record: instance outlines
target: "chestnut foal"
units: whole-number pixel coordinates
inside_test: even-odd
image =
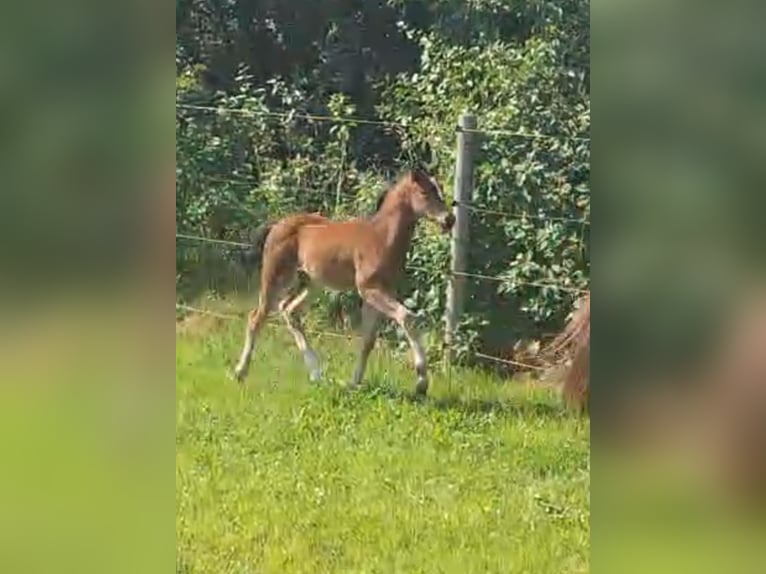
[[[419,336],[412,324],[413,314],[395,297],[395,284],[403,271],[406,255],[418,220],[424,217],[438,222],[446,234],[452,228],[455,219],[436,180],[421,170],[406,172],[379,200],[377,212],[371,217],[344,221],[335,221],[316,214],[296,214],[280,220],[269,227],[263,242],[259,306],[250,313],[244,347],[234,373],[236,380],[242,382],[247,373],[256,337],[271,311],[276,308],[280,311],[302,354],[313,381],[321,376],[319,359],[307,340],[299,319],[295,313],[309,295],[308,285],[313,283],[338,291],[357,290],[363,301],[362,312],[361,343],[357,362],[349,387],[356,387],[362,379],[369,354],[374,346],[380,318],[384,316],[395,321],[402,329],[412,349],[417,378],[416,393],[426,394],[428,386],[427,362]]]

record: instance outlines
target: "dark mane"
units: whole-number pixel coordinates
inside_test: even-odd
[[[393,181],[388,181],[384,189],[379,195],[376,202],[375,212],[373,213],[378,213],[386,199],[389,192],[396,186],[397,180]]]
[[[380,193],[376,202],[375,213],[379,212],[392,186],[388,186]]]

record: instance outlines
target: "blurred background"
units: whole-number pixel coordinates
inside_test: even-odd
[[[597,111],[592,149],[595,158],[591,181],[600,221],[594,241],[595,274],[592,429],[592,563],[595,572],[747,572],[763,563],[763,508],[766,479],[766,365],[763,359],[766,330],[763,266],[763,207],[764,101],[763,36],[759,30],[763,7],[745,2],[728,4],[649,1],[594,6],[591,12],[594,107]]]
[[[174,511],[173,260],[173,138],[172,25],[170,8],[148,3],[84,2],[7,3],[0,11],[0,305],[0,568],[5,572],[133,572],[172,571],[174,560]]]

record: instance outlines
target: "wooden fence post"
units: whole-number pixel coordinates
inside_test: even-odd
[[[452,361],[454,337],[463,312],[466,278],[458,274],[467,271],[467,249],[469,237],[469,221],[470,213],[468,207],[472,199],[473,185],[474,134],[471,130],[475,130],[477,126],[476,116],[466,112],[461,115],[457,132],[457,149],[454,184],[454,211],[456,219],[452,232],[450,276],[447,289],[445,319],[444,357],[447,365]]]

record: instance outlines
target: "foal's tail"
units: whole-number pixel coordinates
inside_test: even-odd
[[[590,295],[589,292],[564,329],[546,349],[543,355],[549,360],[557,362],[563,351],[570,356],[571,361],[564,373],[562,391],[565,402],[570,406],[581,412],[589,410],[590,394]]]
[[[264,248],[266,240],[273,226],[273,223],[265,223],[256,229],[252,234],[249,247],[244,248],[238,252],[238,259],[248,273],[253,273],[260,267]]]
[[[571,318],[565,327],[545,349],[543,355],[549,360],[555,360],[564,352],[568,351],[570,352],[581,346],[589,345],[590,341],[590,294],[588,293],[581,301],[580,307],[573,313]]]

